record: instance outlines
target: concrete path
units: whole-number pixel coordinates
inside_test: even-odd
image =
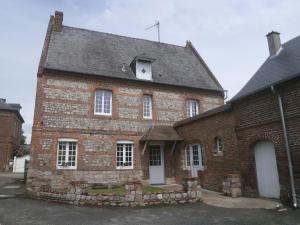
[[[210,191],[206,190],[203,190],[202,194],[203,198],[203,202],[209,205],[218,207],[229,208],[234,208],[255,209],[260,209],[258,208],[267,209],[275,209],[279,206],[282,207],[282,204],[275,200],[266,199],[260,198],[244,198],[246,197],[233,198],[226,196],[225,196],[220,193]]]
[[[18,196],[22,196],[24,193],[24,186],[23,181],[24,175],[21,173],[6,173],[0,172],[0,199],[3,198],[9,198]]]

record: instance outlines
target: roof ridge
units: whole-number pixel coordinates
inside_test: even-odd
[[[193,54],[197,57],[200,62],[204,67],[208,74],[219,87],[223,90],[224,90],[224,89],[217,79],[215,75],[212,72],[209,67],[206,63],[202,57],[199,53],[194,46],[191,41],[187,41],[186,46],[188,48],[192,50]]]
[[[145,41],[155,43],[157,44],[168,45],[181,48],[186,49],[186,46],[184,46],[173,44],[163,42],[159,42],[146,39],[136,37],[132,37],[123,35],[115,34],[112,33],[99,31],[93,30],[88,29],[84,28],[75,27],[63,25],[63,27],[75,29],[86,31],[92,32],[105,34],[115,36],[124,38],[128,38],[132,39]]]
[[[290,43],[291,41],[292,43],[295,39],[300,38],[300,35],[297,36],[283,43],[282,46],[283,46]]]
[[[266,89],[273,85],[277,85],[281,83],[294,78],[300,75],[300,68],[297,60],[300,56],[299,52],[300,40],[300,35],[299,35],[285,42],[281,45],[282,47],[280,52],[272,56],[268,56],[255,72],[242,87],[228,102],[234,102]],[[290,63],[294,63],[291,67]],[[262,79],[265,82],[261,82]],[[288,70],[286,69],[288,66]]]

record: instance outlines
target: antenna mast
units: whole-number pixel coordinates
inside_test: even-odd
[[[148,30],[154,27],[157,27],[158,35],[158,42],[160,42],[160,22],[159,21],[155,21],[157,22],[153,25],[145,29],[146,30]]]

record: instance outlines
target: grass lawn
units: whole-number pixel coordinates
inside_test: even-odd
[[[125,187],[123,186],[116,186],[112,187],[105,187],[91,188],[87,190],[87,194],[90,195],[100,195],[98,194],[107,195],[111,195],[109,194],[116,195],[125,195],[126,193]],[[142,192],[145,193],[161,193],[165,191],[167,191],[166,190],[160,187],[150,186],[143,186],[142,188]]]
[[[113,194],[120,195],[124,195],[126,194],[125,187],[123,186],[116,186],[109,188],[110,187],[102,188],[98,188],[92,189],[92,188],[87,191],[88,195],[96,195],[100,194],[105,195]]]
[[[153,193],[161,193],[167,190],[164,189],[159,187],[151,186],[143,186],[142,188],[142,192],[145,193],[150,193],[148,192]]]

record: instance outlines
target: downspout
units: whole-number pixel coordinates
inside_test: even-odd
[[[282,99],[280,95],[275,89],[273,85],[272,84],[271,89],[272,93],[276,95],[277,97],[280,110],[281,121],[283,129],[285,145],[287,155],[289,171],[290,179],[290,183],[292,191],[293,207],[297,208],[297,200],[296,196],[295,183],[293,169],[291,153],[289,145],[289,143],[287,131],[285,119],[283,106]]]

